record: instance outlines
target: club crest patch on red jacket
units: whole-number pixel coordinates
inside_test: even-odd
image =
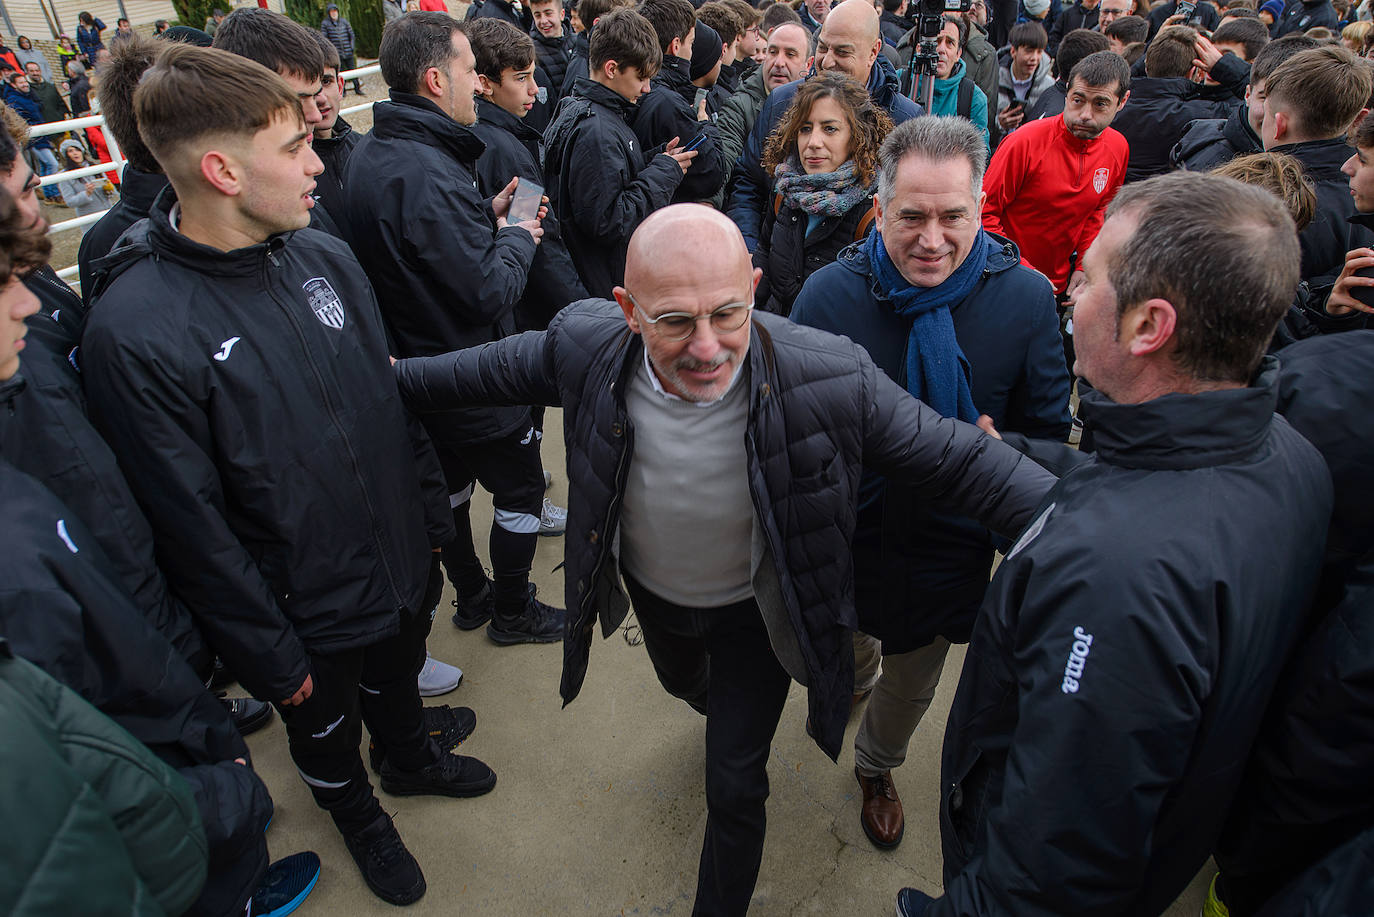
[[[1109,169],[1105,168],[1099,168],[1094,172],[1093,183],[1093,187],[1096,193],[1101,194],[1108,185],[1109,177]]]

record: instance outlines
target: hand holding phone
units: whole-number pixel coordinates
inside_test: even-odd
[[[544,187],[529,179],[521,178],[513,196],[507,218],[507,222],[512,224],[526,222],[537,219],[544,192]]]

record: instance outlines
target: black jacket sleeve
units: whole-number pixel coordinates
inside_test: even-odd
[[[438,356],[400,360],[394,367],[402,399],[413,410],[423,413],[479,404],[542,404],[560,407],[561,401],[555,368],[556,350],[549,332],[527,332],[477,347]]]
[[[154,529],[160,566],[175,590],[194,611],[207,638],[252,694],[264,700],[282,700],[297,692],[309,672],[305,649],[259,570],[228,524],[226,496],[213,457],[215,447],[205,413],[188,393],[178,355],[160,348],[146,335],[119,333],[98,321],[89,326],[83,341],[83,373],[91,420],[112,447]]]
[[[563,224],[575,217],[578,230],[590,233],[599,242],[624,243],[643,220],[653,212],[669,204],[675,191],[683,179],[683,172],[674,159],[664,155],[652,155],[643,169],[631,178],[632,167],[617,156],[605,156],[610,141],[602,142],[596,122],[603,115],[592,115],[578,127],[584,132],[569,145],[562,178],[570,205],[564,207]]]

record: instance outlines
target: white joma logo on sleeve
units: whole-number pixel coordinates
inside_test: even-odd
[[[1076,693],[1079,689],[1094,636],[1085,632],[1081,626],[1076,626],[1073,632],[1074,638],[1066,664],[1061,689],[1066,694]]]

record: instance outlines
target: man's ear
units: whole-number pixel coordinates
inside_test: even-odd
[[[680,53],[683,41],[681,38],[675,38],[671,40],[669,45],[664,54],[665,57],[672,56],[680,56],[679,51]]]
[[[1281,141],[1291,132],[1292,126],[1292,122],[1289,116],[1285,111],[1277,110],[1271,114],[1266,110],[1266,118],[1272,117],[1274,128],[1274,137],[1276,141]]]
[[[1144,356],[1149,354],[1166,352],[1172,349],[1177,322],[1176,309],[1166,300],[1157,298],[1149,300],[1127,312],[1121,321],[1120,337],[1127,345],[1132,356]]]
[[[634,306],[625,288],[617,285],[613,290],[613,296],[625,315],[628,326],[633,333],[642,334],[640,323],[634,312]]]
[[[424,72],[421,88],[434,97],[443,97],[448,75],[437,67],[430,67]]]
[[[240,165],[234,157],[229,154],[216,150],[210,150],[202,155],[199,165],[200,174],[215,190],[227,196],[236,196],[241,193],[243,176]]]
[[[489,78],[482,74],[478,74],[478,89],[480,94],[484,96],[489,96],[494,92],[492,82]]]

